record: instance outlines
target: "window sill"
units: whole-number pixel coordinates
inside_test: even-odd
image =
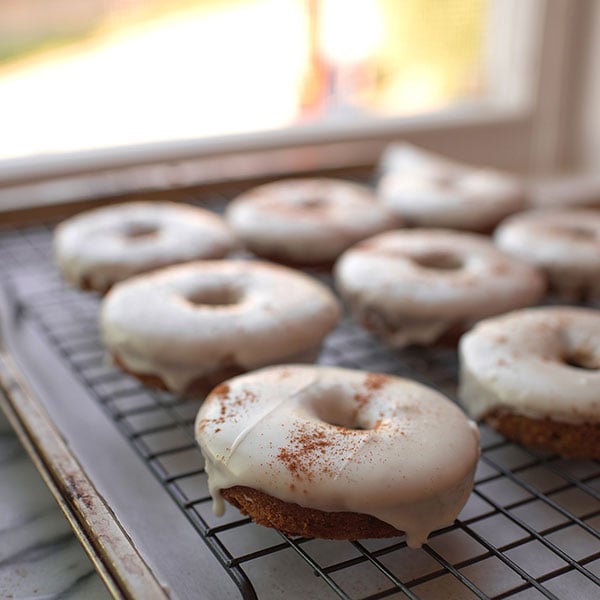
[[[45,205],[144,192],[166,190],[235,181],[279,177],[309,172],[375,166],[387,144],[401,139],[447,155],[458,160],[512,170],[526,171],[530,122],[526,111],[504,110],[479,104],[452,110],[407,118],[373,119],[360,114],[350,120],[332,118],[324,122],[259,133],[190,140],[182,140],[63,154],[33,156],[0,162],[0,211],[11,211]]]

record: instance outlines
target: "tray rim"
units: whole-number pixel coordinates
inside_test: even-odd
[[[54,498],[113,598],[118,599],[150,598],[157,599],[169,597],[120,525],[115,515],[98,492],[65,442],[10,355],[4,348],[0,348],[0,406],[20,441]]]

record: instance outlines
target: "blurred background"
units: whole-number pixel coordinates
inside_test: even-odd
[[[485,0],[160,0],[5,0],[0,5],[0,101],[2,108],[0,158],[50,152],[267,130],[323,119],[350,119],[360,112],[380,116],[413,115],[481,99],[486,92],[484,43],[490,4]]]
[[[113,179],[94,182],[92,195],[116,193],[126,184],[113,178],[115,170],[134,165],[170,165],[168,174],[143,171],[126,183],[132,190],[154,178],[157,186],[194,183],[199,166],[189,163],[199,157],[242,150],[364,140],[378,142],[358,162],[374,164],[387,142],[402,139],[461,160],[529,174],[600,170],[600,0],[131,0],[1,0],[0,5],[0,205],[25,203],[38,192],[22,186],[38,181],[111,171]],[[70,181],[69,185],[44,188],[47,198],[73,198],[91,193]]]

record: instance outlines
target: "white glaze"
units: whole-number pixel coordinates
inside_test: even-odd
[[[340,314],[339,304],[331,292],[323,285],[306,275],[281,266],[255,261],[204,261],[166,268],[148,275],[134,277],[113,287],[102,302],[100,322],[103,340],[108,350],[133,372],[159,375],[170,390],[183,392],[192,381],[232,363],[244,369],[250,369],[285,360],[313,359],[324,336],[335,326]]]
[[[244,193],[231,202],[226,212],[226,218],[233,229],[252,251],[260,255],[273,256],[300,264],[312,264],[332,261],[344,250],[354,243],[377,233],[397,227],[401,224],[401,219],[377,202],[375,195],[369,188],[352,182],[325,178],[304,178],[279,181],[259,186]]]
[[[501,252],[484,236],[472,233],[427,229],[414,229],[384,233],[359,243],[342,255],[336,264],[334,273],[336,286],[358,321],[366,325],[389,343],[398,347],[413,343],[420,344],[432,343],[455,324],[464,327],[483,317],[536,303],[545,291],[544,277],[533,267]],[[433,258],[448,259],[457,263],[457,268],[429,268],[417,262]]]
[[[501,409],[535,419],[550,418],[556,421],[575,424],[600,422],[600,311],[573,307],[538,307],[514,312],[480,322],[474,329],[463,336],[460,342],[460,382],[459,395],[463,404],[474,418],[480,419],[494,409]],[[566,364],[565,359],[582,355],[590,368],[582,369]]]
[[[451,176],[458,173],[463,173],[469,169],[466,165],[437,153],[432,152],[416,145],[405,142],[394,142],[387,146],[381,156],[379,163],[379,174],[394,173],[429,175],[433,177],[442,176]]]
[[[471,230],[482,230],[491,227],[508,215],[522,209],[525,201],[523,185],[516,177],[490,169],[473,168],[457,163],[407,144],[398,144],[393,147],[383,164],[384,168],[377,185],[377,193],[383,203],[404,218],[409,225],[427,227],[444,227]]]
[[[494,235],[497,245],[505,251],[537,266],[545,271],[554,290],[566,297],[586,295],[590,298],[600,299],[600,211],[577,209],[529,211],[510,217],[499,226]]]
[[[105,291],[114,283],[136,274],[167,265],[199,259],[221,258],[236,247],[236,240],[221,217],[206,210],[187,205],[165,202],[131,202],[89,210],[79,214],[59,224],[55,231],[54,240],[55,259],[65,278],[74,285],[81,286],[84,279],[94,290]],[[131,236],[130,232],[142,229],[157,229],[152,235]]]
[[[325,511],[348,511],[372,515],[406,533],[408,546],[419,547],[433,530],[451,524],[468,498],[479,453],[479,435],[476,426],[466,418],[459,408],[439,393],[416,382],[394,377],[338,368],[290,365],[269,368],[236,378],[215,389],[201,407],[196,420],[196,436],[204,457],[216,514],[223,513],[223,501],[219,491],[237,485],[252,487],[285,501]]]

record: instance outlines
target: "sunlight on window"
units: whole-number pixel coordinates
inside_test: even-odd
[[[485,0],[450,0],[440,3],[429,0],[244,0],[190,0],[142,2],[138,0],[77,1],[61,0],[54,20],[32,0],[4,0],[0,13],[13,18],[10,38],[0,24],[0,38],[8,41],[0,50],[0,158],[178,139],[186,139],[274,129],[317,119],[350,117],[357,112],[385,115],[409,114],[438,109],[467,97],[472,98],[483,94],[482,45]],[[70,4],[80,8],[71,13]]]

